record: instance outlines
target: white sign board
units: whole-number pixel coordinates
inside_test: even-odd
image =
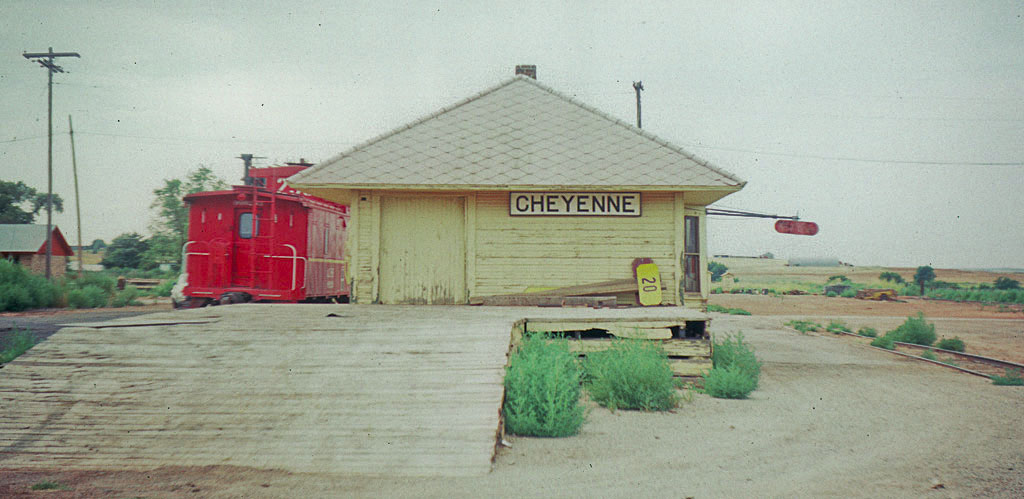
[[[509,212],[511,216],[596,216],[641,217],[641,196],[639,192],[511,192],[509,200]]]

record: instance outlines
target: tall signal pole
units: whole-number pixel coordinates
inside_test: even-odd
[[[46,265],[45,276],[47,280],[51,279],[52,239],[52,164],[52,94],[53,72],[64,73],[63,69],[54,63],[54,59],[58,57],[81,57],[77,52],[61,52],[55,53],[50,46],[47,53],[22,53],[26,59],[33,60],[48,70],[48,164],[47,213],[46,252]]]
[[[642,83],[642,81],[637,81],[632,83],[636,93],[637,122],[637,127],[642,129],[641,114],[641,91],[644,90]]]

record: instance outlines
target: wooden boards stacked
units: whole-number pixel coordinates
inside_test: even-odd
[[[573,306],[610,307],[627,305],[639,305],[638,296],[638,285],[636,279],[618,279],[596,283],[564,287],[541,291],[509,294],[471,297],[469,301],[470,305],[527,306]],[[663,281],[660,288],[664,289]]]
[[[569,319],[544,318],[540,319],[527,319],[517,322],[513,330],[513,342],[517,343],[525,333],[552,333],[563,334],[568,337],[571,351],[578,352],[581,356],[608,348],[616,338],[631,338],[658,342],[668,356],[675,376],[684,377],[695,377],[712,368],[712,342],[705,334],[698,338],[686,338],[682,337],[687,328],[687,322],[694,322],[683,319],[601,319],[573,318]]]

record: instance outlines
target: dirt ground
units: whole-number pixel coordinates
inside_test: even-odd
[[[1013,312],[1006,312],[998,306],[923,299],[915,297],[906,297],[897,302],[878,302],[839,297],[831,298],[818,295],[794,296],[774,296],[718,294],[711,296],[711,303],[730,308],[741,308],[757,316],[781,316],[783,324],[791,319],[812,320],[823,325],[834,319],[842,321],[854,331],[866,326],[875,328],[880,334],[895,328],[908,317],[922,312],[929,322],[935,323],[938,337],[959,337],[966,342],[967,352],[1024,364],[1024,316],[1019,305],[1012,307]]]
[[[828,335],[803,335],[781,325],[791,318],[841,318],[851,326],[896,324],[914,312],[913,304],[874,304],[815,297],[789,297],[776,301],[768,297],[735,296],[736,300],[719,304],[748,308],[755,316],[716,315],[712,328],[715,334],[743,331],[764,364],[760,387],[747,401],[718,400],[698,393],[672,413],[656,414],[606,410],[592,405],[580,435],[562,439],[507,437],[513,447],[500,449],[490,474],[466,478],[379,477],[345,474],[307,474],[234,467],[132,469],[93,471],[4,469],[0,456],[0,497],[297,497],[357,496],[438,497],[659,496],[682,497],[733,496],[837,496],[1022,497],[1024,485],[1024,388],[995,386],[983,379],[882,352]],[[989,339],[987,348],[1020,351],[1024,317],[988,316],[989,312],[962,306],[944,318],[935,307],[923,310],[943,334],[958,334],[973,351]],[[68,485],[71,491],[32,492],[29,487],[46,479]]]

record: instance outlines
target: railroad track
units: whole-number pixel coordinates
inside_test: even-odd
[[[894,342],[895,350],[889,350],[878,347],[872,347],[907,357],[947,367],[978,376],[989,378],[993,376],[1005,376],[1007,369],[1016,370],[1024,374],[1024,364],[972,354],[901,342]],[[936,360],[920,357],[926,351],[931,351],[936,356]],[[841,334],[854,337],[863,340],[869,340],[873,339],[851,333],[841,332]]]

